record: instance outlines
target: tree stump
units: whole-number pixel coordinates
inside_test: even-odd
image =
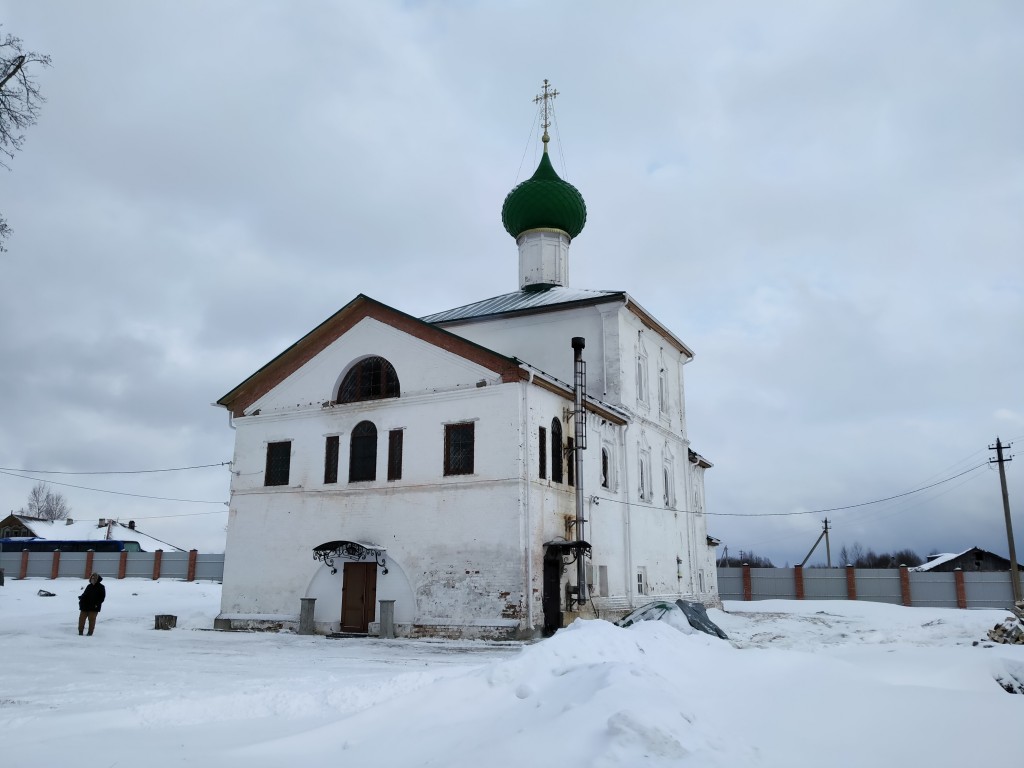
[[[159,614],[155,616],[155,629],[160,630],[169,630],[176,627],[176,622],[177,618],[175,615]]]

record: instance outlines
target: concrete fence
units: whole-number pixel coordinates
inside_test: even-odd
[[[154,552],[0,552],[0,567],[7,579],[88,577],[95,572],[106,578],[141,578],[221,581],[223,577],[224,554],[199,554],[195,549],[188,552],[158,550]]]
[[[815,600],[862,600],[922,607],[979,608],[1008,609],[1014,604],[1009,572],[917,572],[904,567],[896,569],[816,568],[754,568],[744,566],[718,569],[719,594],[723,600],[762,600],[766,599]]]

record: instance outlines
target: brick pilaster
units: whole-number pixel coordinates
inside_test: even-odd
[[[857,600],[856,579],[856,568],[852,565],[846,565],[847,596],[849,600]]]
[[[59,550],[55,550],[53,553],[51,570],[51,574],[50,578],[55,580],[58,576],[59,572],[60,554],[61,554]]]
[[[155,553],[154,559],[152,579],[156,580],[160,579],[163,550],[158,548]]]
[[[796,599],[801,600],[805,599],[803,565],[796,565],[794,568],[794,578],[796,595]]]
[[[124,579],[126,574],[128,551],[121,551],[120,554],[117,578],[120,579]]]
[[[963,609],[967,608],[967,602],[964,575],[963,571],[959,568],[954,570],[955,585],[957,604],[958,608]]]
[[[187,573],[187,581],[194,581],[195,579],[197,556],[197,549],[193,549],[189,551],[189,555]]]
[[[86,554],[86,558],[83,578],[88,579],[91,577],[93,567],[94,555],[95,554],[94,550],[88,550]]]
[[[752,601],[752,589],[751,570],[749,565],[743,564],[742,570],[743,599],[746,601]]]
[[[30,554],[27,549],[22,551],[22,555],[21,562],[20,566],[19,579],[23,579],[27,578],[27,574]]]
[[[908,566],[902,565],[899,569],[902,605],[909,607],[913,606],[911,590],[911,586]]]

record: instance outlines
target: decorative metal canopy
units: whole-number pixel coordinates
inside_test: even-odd
[[[331,568],[331,573],[336,575],[335,558],[356,561],[361,561],[372,558],[382,570],[382,574],[387,574],[388,570],[386,566],[386,549],[380,545],[338,540],[321,544],[313,549],[313,557]]]
[[[580,540],[572,541],[558,540],[554,540],[543,544],[547,549],[556,553],[562,558],[563,564],[563,573],[567,565],[571,563],[576,562],[582,552],[584,556],[591,557],[592,553],[592,547],[588,542]]]

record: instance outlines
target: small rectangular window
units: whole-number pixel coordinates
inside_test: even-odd
[[[608,575],[608,566],[604,565],[598,565],[598,590],[600,595],[605,597],[609,596]]]
[[[637,570],[637,594],[643,595],[647,593],[646,572],[646,568],[642,567]]]
[[[402,476],[403,450],[403,430],[398,429],[389,431],[388,466],[388,481],[400,480]]]
[[[324,484],[330,484],[337,483],[338,479],[339,453],[340,440],[338,435],[326,436],[325,453]]]
[[[610,469],[610,458],[608,448],[602,448],[601,453],[601,478],[600,482],[602,487],[606,488],[610,488],[610,477],[609,473]]]
[[[290,465],[291,441],[268,442],[267,446],[265,476],[265,486],[271,486],[288,485],[289,481]]]
[[[539,479],[547,479],[547,429],[541,426],[538,431],[539,439]]]
[[[574,438],[567,438],[567,446],[566,450],[567,456],[567,483],[570,487],[575,485],[575,452],[574,448],[575,444]]]
[[[467,423],[449,424],[445,425],[444,441],[444,476],[454,475],[473,474],[474,470],[474,452],[475,446],[474,423]]]

